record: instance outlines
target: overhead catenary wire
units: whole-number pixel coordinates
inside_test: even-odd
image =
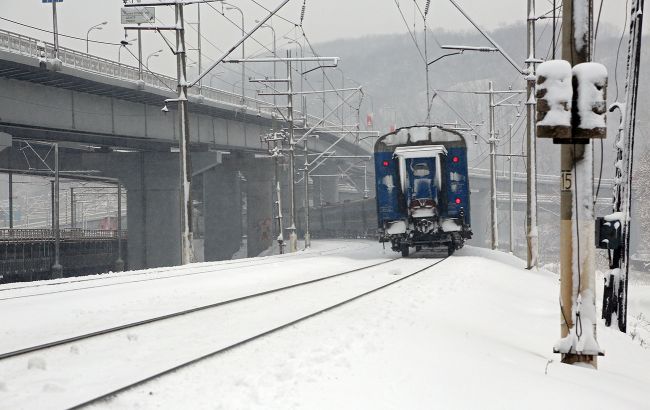
[[[405,25],[410,36],[413,41],[418,52],[420,56],[425,63],[426,64],[427,62],[425,57],[420,47],[414,34],[411,30],[406,19],[406,18],[403,13],[400,5],[398,0],[393,0]]]

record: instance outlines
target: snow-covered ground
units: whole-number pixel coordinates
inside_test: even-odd
[[[95,406],[99,408],[320,409],[430,409],[615,408],[650,409],[650,349],[643,348],[638,340],[598,324],[599,342],[606,351],[597,371],[561,364],[551,348],[559,337],[558,276],[546,271],[530,272],[523,269],[523,261],[502,253],[468,247],[450,259],[429,270],[376,293],[141,386]],[[150,270],[134,277],[133,272],[106,276],[99,280],[11,290],[19,285],[0,286],[0,352],[150,316],[380,262],[397,256],[368,241],[316,241],[311,252],[230,262],[200,264],[184,269]],[[245,334],[325,304],[344,299],[358,291],[406,275],[434,261],[416,254],[408,260],[395,261],[333,284],[265,300],[211,319],[199,315],[170,331],[169,339],[179,338],[188,327],[213,329],[214,337],[240,329]],[[53,351],[16,358],[8,365],[0,361],[0,408],[61,408],[71,405],[70,397],[89,397],[109,384],[110,370],[91,362],[66,374],[65,356]],[[139,327],[123,334],[127,342],[97,339],[105,357],[125,355],[150,337]],[[631,284],[630,314],[650,316],[650,286],[646,283]],[[172,343],[173,347],[138,364],[138,356],[129,358],[144,371],[191,350],[196,343]],[[84,356],[86,348],[66,350],[67,355]],[[210,341],[203,335],[202,342],[217,349],[219,340]],[[185,276],[142,282],[146,278],[179,275]],[[90,373],[105,372],[102,384]],[[35,297],[8,298],[35,293],[49,293]],[[71,290],[92,285],[108,285],[85,290]]]

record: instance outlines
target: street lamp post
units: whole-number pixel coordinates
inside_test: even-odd
[[[102,26],[106,25],[108,21],[104,21],[89,28],[87,32],[86,41],[86,52],[88,55],[89,51],[89,35],[91,31],[96,30],[102,30]]]
[[[246,36],[245,27],[244,12],[238,7],[226,2],[223,2],[224,5],[227,5],[226,10],[237,10],[241,15],[241,32],[242,36]],[[241,102],[243,106],[245,103],[245,62],[242,61],[241,86]],[[245,60],[245,46],[244,42],[241,43],[242,51],[242,60]]]
[[[131,45],[133,45],[130,43],[136,39],[125,39],[120,42],[120,45],[118,49],[118,64],[122,63],[121,62],[121,49]]]
[[[152,53],[147,56],[146,61],[145,68],[146,66],[147,71],[149,71],[149,61],[151,57],[158,57],[163,50],[162,49]]]

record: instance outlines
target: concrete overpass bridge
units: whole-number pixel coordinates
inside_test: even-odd
[[[179,264],[180,255],[179,173],[177,111],[170,104],[168,114],[161,111],[165,99],[176,97],[176,78],[147,72],[140,74],[137,68],[66,48],[59,48],[60,67],[52,64],[53,45],[32,38],[0,30],[0,131],[14,136],[10,148],[0,151],[0,168],[7,170],[30,170],[39,156],[46,157],[47,149],[24,150],[25,141],[44,141],[60,143],[60,170],[82,174],[88,171],[100,176],[118,179],[125,187],[128,199],[128,267],[132,269]],[[264,108],[270,101],[242,96],[204,86],[190,91],[190,125],[195,205],[204,223],[205,261],[229,258],[239,247],[240,237],[248,236],[248,253],[253,256],[270,245],[273,203],[272,194],[273,163],[259,137],[272,129],[280,129],[285,124]],[[338,135],[319,132],[319,138],[310,141],[310,152],[322,152],[338,139]],[[336,201],[337,180],[319,180],[319,195],[327,201]],[[348,138],[336,145],[337,155],[352,155],[367,152]],[[315,123],[320,119],[297,112],[296,118],[303,118],[306,125]],[[242,201],[247,203],[246,214],[242,216]],[[297,190],[298,204],[302,190]],[[25,152],[35,157],[30,161]]]

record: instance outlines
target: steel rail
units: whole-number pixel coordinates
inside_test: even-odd
[[[72,289],[68,289],[41,293],[0,298],[0,301],[19,299],[55,294],[65,293],[120,285],[158,280],[170,279],[213,272],[218,272],[240,268],[244,268],[261,266],[276,260],[268,261],[272,257],[268,257],[264,257],[261,263],[249,263],[248,258],[230,261],[227,263],[221,263],[218,267],[225,266],[225,268],[215,269],[215,266],[204,267],[204,270],[161,277],[157,277],[119,282],[101,285],[90,286]],[[153,272],[140,272],[131,274],[116,276],[106,276],[89,278],[60,282],[22,286],[0,289],[0,292],[37,288],[43,286],[51,286],[102,280],[127,278],[135,276],[148,275],[153,275]],[[166,268],[155,273],[163,273],[180,270],[184,271],[198,268],[196,265],[183,265]],[[326,251],[303,255],[299,255],[300,259],[321,256],[325,254],[324,252],[331,252],[346,249],[344,246]],[[282,262],[289,262],[295,260],[296,255],[292,255],[286,254],[286,258],[279,255],[273,255]]]
[[[394,258],[389,260],[358,268],[310,280],[238,297],[180,311],[109,328],[59,340],[36,345],[0,354],[0,361],[14,357],[63,345],[87,339],[149,324],[194,313],[227,305],[262,296],[287,290],[331,279],[369,269],[399,260],[399,258]]]
[[[209,353],[164,370],[140,380],[129,384],[71,407],[69,409],[79,409],[106,399],[155,379],[214,356],[227,352],[241,346],[309,319],[340,307],[396,284],[428,270],[450,258],[450,255],[437,261],[425,267],[398,279],[347,299],[296,319],[258,334],[239,341]],[[390,261],[400,260],[402,258],[397,258]]]

